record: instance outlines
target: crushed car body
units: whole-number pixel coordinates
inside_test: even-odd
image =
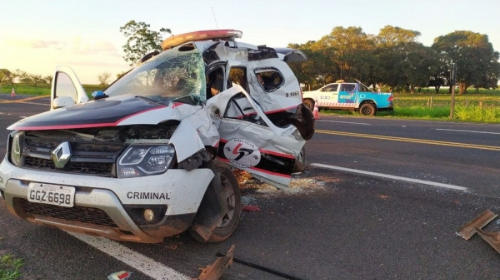
[[[67,66],[57,67],[52,83],[51,110],[19,121],[10,126],[6,155],[0,166],[0,191],[11,214],[32,222],[69,231],[103,236],[120,241],[154,243],[188,230],[195,239],[202,242],[216,242],[226,240],[237,227],[241,211],[241,201],[238,183],[232,172],[234,168],[250,172],[254,177],[281,188],[286,188],[301,156],[305,142],[314,134],[314,119],[310,110],[303,106],[299,83],[285,61],[306,59],[300,52],[288,49],[276,49],[237,42],[242,33],[235,30],[210,30],[187,33],[167,38],[162,45],[163,51],[146,55],[139,64],[103,91],[94,93],[94,100],[89,100],[75,73]]]

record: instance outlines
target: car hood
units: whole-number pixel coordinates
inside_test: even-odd
[[[165,103],[158,103],[141,97],[129,96],[130,97],[110,98],[102,99],[50,111],[29,117],[19,121],[8,127],[9,130],[41,130],[72,129],[98,127],[129,125],[140,124],[156,124],[163,121],[173,119],[182,119],[183,113],[178,107],[198,107],[180,103],[171,102]]]

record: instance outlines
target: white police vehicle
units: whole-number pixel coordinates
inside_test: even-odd
[[[234,232],[240,218],[241,204],[239,186],[229,166],[250,172],[254,177],[283,188],[288,185],[305,142],[313,136],[314,120],[310,111],[302,105],[299,83],[285,61],[306,59],[301,53],[290,49],[276,49],[237,42],[243,33],[235,30],[207,30],[172,36],[162,43],[163,52],[149,54],[135,67],[105,90],[94,95],[94,100],[89,100],[74,72],[68,67],[59,67],[54,74],[50,111],[24,119],[10,126],[6,155],[0,166],[0,191],[10,213],[28,221],[69,231],[102,236],[121,241],[154,243],[187,230],[200,242],[216,242],[224,240]]]

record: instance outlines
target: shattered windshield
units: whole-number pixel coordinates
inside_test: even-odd
[[[173,49],[163,52],[135,68],[105,90],[105,94],[112,97],[129,94],[148,98],[159,102],[168,101],[177,101],[198,104],[206,101],[206,91],[204,65],[203,59],[201,53],[195,48],[187,50]]]

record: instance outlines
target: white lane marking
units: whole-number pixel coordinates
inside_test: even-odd
[[[373,172],[360,170],[341,167],[315,163],[313,163],[310,165],[322,168],[342,171],[360,174],[378,177],[397,180],[406,182],[423,184],[432,186],[457,190],[467,192],[469,191],[468,188],[460,186],[429,181],[423,180],[415,179],[404,177]]]
[[[489,134],[500,135],[500,133],[496,132],[489,132],[479,131],[467,130],[463,130],[447,129],[436,129],[434,130],[445,131],[461,132],[470,133],[474,133]]]
[[[351,122],[341,121],[325,120],[318,120],[316,121],[326,122],[341,123],[348,124],[363,125],[370,125],[372,124],[365,123]]]
[[[174,280],[186,280],[191,278],[178,272],[173,269],[155,261],[116,242],[103,237],[99,237],[86,235],[77,233],[67,232],[69,234],[101,251],[121,261],[146,275],[155,279]]]

